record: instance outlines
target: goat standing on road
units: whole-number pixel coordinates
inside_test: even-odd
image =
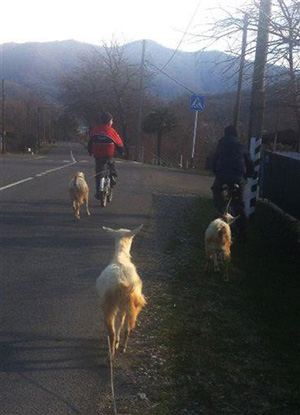
[[[232,216],[226,212],[222,218],[218,218],[211,222],[206,230],[205,235],[206,268],[206,272],[210,270],[212,263],[214,266],[214,271],[219,273],[220,269],[219,265],[225,265],[224,279],[228,282],[228,276],[229,266],[231,255],[231,246],[232,242],[230,225],[238,218]]]
[[[121,351],[125,352],[130,332],[135,326],[137,318],[146,301],[142,293],[142,281],[137,273],[135,265],[131,261],[130,250],[134,236],[141,230],[142,225],[134,230],[123,229],[115,230],[103,227],[103,229],[115,238],[115,252],[111,263],[105,268],[96,281],[96,288],[100,301],[100,306],[103,313],[104,320],[108,333],[110,341],[110,350],[112,361],[119,345],[121,332],[124,326],[124,335],[121,347]]]
[[[85,204],[86,208],[87,215],[90,216],[89,205],[88,207],[89,195],[89,188],[87,183],[85,180],[85,176],[83,172],[77,172],[72,179],[69,184],[69,193],[72,204],[74,221],[80,221],[80,209],[83,204]]]

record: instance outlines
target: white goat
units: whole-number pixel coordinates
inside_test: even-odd
[[[89,192],[89,188],[87,183],[85,180],[85,176],[83,172],[77,172],[72,179],[69,184],[69,193],[72,204],[74,219],[74,221],[80,221],[80,209],[83,204],[85,204],[86,208],[87,215],[90,216],[89,205],[88,207]]]
[[[220,272],[219,264],[221,265],[225,264],[225,268],[224,279],[228,281],[228,273],[231,254],[231,246],[232,242],[230,225],[236,220],[236,217],[231,216],[229,213],[225,213],[221,218],[216,219],[210,223],[205,233],[206,270],[209,271],[212,263],[213,263],[215,272]]]
[[[96,281],[96,289],[99,297],[101,310],[102,310],[105,324],[107,329],[110,341],[110,352],[113,359],[120,342],[120,335],[125,323],[123,340],[120,349],[125,352],[130,332],[135,326],[137,318],[142,308],[147,303],[142,293],[142,282],[138,274],[134,265],[131,261],[130,250],[134,236],[140,231],[143,225],[142,225],[132,231],[127,229],[114,230],[109,228],[104,227],[102,228],[115,238],[115,252],[111,263],[105,268]]]

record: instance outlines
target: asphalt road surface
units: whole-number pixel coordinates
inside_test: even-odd
[[[102,230],[102,226],[116,228],[124,227],[132,229],[142,223],[146,223],[151,211],[153,193],[192,194],[208,194],[211,178],[192,174],[175,169],[165,169],[122,160],[116,162],[119,175],[112,202],[103,209],[94,197],[94,162],[80,143],[58,143],[47,156],[32,155],[8,156],[1,157],[0,192],[1,222],[1,333],[0,414],[5,415],[55,415],[78,414],[90,415],[98,413],[102,397],[107,393],[109,381],[109,371],[104,362],[107,355],[107,344],[100,340],[100,318],[96,307],[95,281],[102,269],[107,265],[113,250],[113,243]],[[91,218],[87,217],[83,208],[80,223],[74,223],[68,193],[68,184],[76,171],[84,171],[91,190],[90,201]]]

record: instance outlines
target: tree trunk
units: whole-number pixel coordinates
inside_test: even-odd
[[[157,153],[158,161],[158,165],[161,165],[161,152],[162,136],[162,131],[158,131],[157,134]]]

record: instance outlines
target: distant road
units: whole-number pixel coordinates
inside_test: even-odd
[[[117,162],[119,177],[112,202],[104,210],[94,198],[94,162],[80,143],[58,143],[47,156],[2,156],[0,177],[1,223],[1,332],[0,409],[1,415],[61,415],[72,414],[93,415],[97,413],[102,394],[107,394],[109,373],[103,363],[107,353],[107,347],[100,339],[100,327],[94,288],[95,280],[110,258],[114,244],[101,229],[103,225],[115,228],[123,227],[132,228],[146,222],[152,207],[152,193],[193,194],[210,194],[211,178],[192,174],[180,170],[159,168],[122,160]],[[68,197],[68,183],[76,171],[84,171],[91,190],[90,202],[92,215],[88,219],[83,209],[80,223],[73,223],[70,203]]]

